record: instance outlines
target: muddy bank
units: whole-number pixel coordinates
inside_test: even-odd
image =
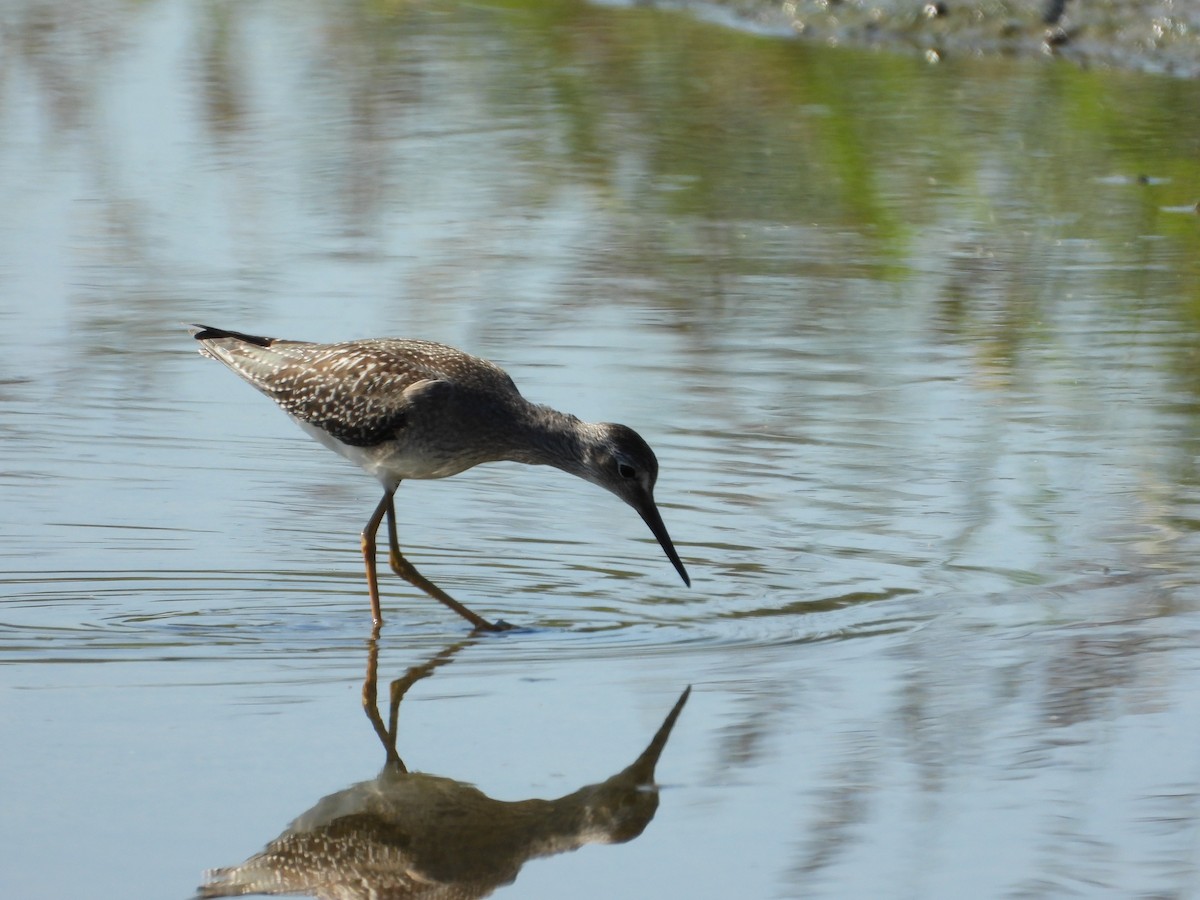
[[[792,32],[805,39],[838,45],[877,47],[921,53],[932,61],[972,55],[1058,56],[1081,65],[1105,66],[1185,77],[1200,77],[1200,4],[1187,0],[952,0],[771,0],[719,0],[721,7],[763,29]]]

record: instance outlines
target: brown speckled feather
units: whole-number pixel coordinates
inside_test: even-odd
[[[271,339],[207,328],[195,333],[205,355],[222,362],[296,418],[322,430],[348,446],[369,448],[393,437],[403,425],[411,404],[422,395],[410,389],[432,382],[446,382],[474,392],[510,401],[520,395],[510,376],[493,363],[435,342],[407,339],[372,339],[326,344]]]

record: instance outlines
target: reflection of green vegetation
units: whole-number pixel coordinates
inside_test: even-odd
[[[907,57],[824,50],[786,40],[734,33],[675,14],[645,9],[600,9],[576,3],[514,0],[471,11],[370,3],[371,29],[340,33],[352,40],[391,41],[396,36],[375,21],[385,7],[410,26],[414,17],[432,15],[483,16],[492,32],[491,50],[526,62],[518,66],[465,56],[458,61],[479,71],[480,85],[501,114],[526,110],[532,94],[549,95],[567,130],[561,145],[528,144],[532,162],[549,163],[548,179],[569,166],[572,179],[582,173],[632,208],[726,222],[795,222],[866,228],[881,243],[921,239],[912,229],[943,220],[947,196],[984,201],[998,224],[1023,224],[1071,216],[1068,236],[1102,238],[1120,231],[1130,213],[1146,214],[1140,191],[1121,185],[1096,186],[1100,176],[1145,174],[1176,179],[1186,202],[1200,189],[1194,170],[1196,87],[1191,82],[1078,71],[1071,67],[994,61],[933,67]],[[1172,217],[1182,240],[1197,230]],[[635,165],[631,192],[616,183]],[[1161,190],[1154,202],[1171,201]]]
[[[455,62],[473,68],[498,118],[528,116],[532,96],[554,110],[557,120],[525,141],[524,149],[548,197],[553,183],[586,181],[606,199],[616,221],[639,234],[621,242],[637,255],[672,253],[728,276],[752,259],[754,271],[781,274],[861,268],[873,278],[902,279],[910,266],[945,265],[965,299],[982,268],[1027,310],[1010,321],[1040,320],[1040,303],[1087,278],[1089,260],[1105,272],[1105,293],[1121,298],[1190,294],[1178,311],[1191,322],[1200,304],[1197,282],[1181,278],[1179,260],[1196,259],[1200,234],[1192,217],[1162,212],[1160,207],[1193,202],[1200,193],[1193,152],[1200,141],[1196,84],[1187,81],[1081,71],[1068,66],[993,60],[932,66],[906,56],[825,50],[785,40],[734,33],[680,15],[645,9],[601,9],[577,3],[512,0],[479,10],[391,7],[400,20],[429,15],[479,16],[490,30],[489,48],[506,61],[464,55]],[[823,256],[798,245],[790,256],[779,235],[788,227],[817,240],[845,231],[868,244],[839,259],[836,239]],[[351,33],[354,40],[390,41],[387,27]],[[373,90],[392,91],[385,71]],[[1141,239],[1154,233],[1170,238],[1157,244]],[[1142,174],[1163,183],[1137,184]]]
[[[511,186],[513,204],[535,209],[585,185],[595,206],[593,244],[612,257],[610,278],[656,294],[656,302],[696,308],[707,321],[764,307],[772,290],[792,308],[793,324],[909,299],[938,300],[933,332],[969,343],[985,384],[1007,384],[1026,347],[1053,349],[1055,311],[1063,297],[1086,295],[1111,302],[1135,332],[1148,302],[1192,333],[1200,320],[1200,280],[1194,278],[1200,243],[1195,217],[1161,211],[1200,197],[1193,152],[1200,139],[1195,82],[1087,71],[1065,65],[992,59],[930,65],[911,55],[870,54],[730,31],[679,14],[643,8],[612,9],[565,1],[497,0],[483,7],[372,1],[357,7],[327,4],[331,109],[312,114],[316,121],[352,112],[359,136],[377,140],[420,96],[431,62],[415,63],[411,53],[429,33],[431,61],[453,66],[493,122],[512,123],[504,144],[520,161]],[[1197,393],[1200,385],[1189,349],[1177,367]],[[377,185],[359,191],[375,203]]]
[[[966,59],[930,66],[913,56],[826,49],[794,41],[739,33],[652,8],[610,9],[564,0],[494,0],[486,5],[367,0],[354,4],[320,0],[294,8],[299,39],[240,3],[201,4],[191,38],[197,89],[212,141],[225,145],[263,125],[254,114],[262,73],[254,68],[266,35],[288,51],[307,55],[289,126],[311,168],[302,182],[347,216],[347,230],[379,231],[388,209],[404,208],[424,172],[439,166],[437,128],[424,141],[425,158],[399,149],[415,129],[430,128],[434,111],[466,96],[465,109],[479,109],[480,147],[502,143],[499,205],[534,213],[559,202],[566,191],[586,191],[593,266],[668,305],[691,305],[713,315],[761,308],[773,296],[784,299],[798,320],[923,297],[941,300],[933,330],[952,339],[975,338],[984,370],[1001,374],[1026,344],[1051,339],[1054,309],[1067,293],[1110,302],[1136,332],[1149,305],[1188,334],[1200,331],[1200,233],[1196,216],[1163,210],[1200,200],[1194,149],[1200,142],[1196,81],[1086,71],[1054,63]],[[44,21],[44,11],[11,29],[2,49],[32,60],[66,125],[85,117],[90,92],[123,44],[72,37],[73,20]],[[1200,393],[1190,349],[1177,368]],[[148,2],[124,10],[131,21],[157,8]]]

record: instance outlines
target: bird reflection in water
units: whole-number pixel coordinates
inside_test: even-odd
[[[553,800],[534,799],[512,802],[492,799],[473,786],[447,778],[408,771],[396,750],[398,710],[406,690],[449,660],[470,641],[455,644],[391,684],[388,724],[383,722],[377,703],[377,644],[371,640],[363,692],[364,708],[384,746],[387,758],[380,775],[322,799],[262,851],[240,865],[211,871],[197,896],[204,898],[267,894],[300,894],[339,900],[401,900],[407,898],[462,900],[484,897],[514,880],[528,859],[570,851],[590,843],[621,843],[639,836],[654,816],[659,803],[654,778],[655,766],[691,690],[684,691],[643,753],[629,766],[607,780]]]

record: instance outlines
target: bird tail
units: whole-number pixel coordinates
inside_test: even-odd
[[[201,341],[226,338],[230,338],[263,347],[270,347],[277,339],[266,337],[258,336],[196,324],[192,324],[189,331],[196,340]]]

